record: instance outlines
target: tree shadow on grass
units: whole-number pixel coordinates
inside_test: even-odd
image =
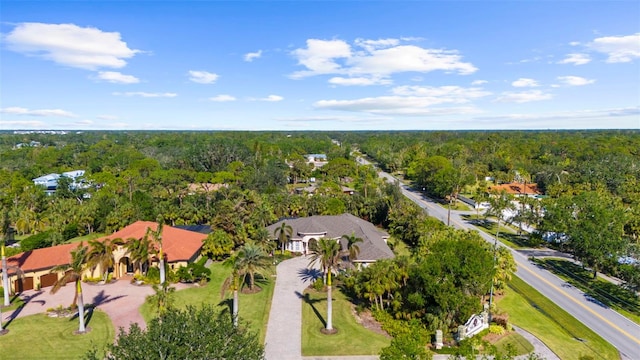
[[[218,306],[223,307],[223,308],[220,313],[220,316],[227,316],[231,319],[233,320],[233,298],[229,298],[223,300],[218,303]]]
[[[322,272],[318,269],[314,268],[300,268],[302,269],[298,270],[298,275],[303,282],[313,282],[317,279],[322,277],[323,276]]]
[[[19,315],[21,313],[28,303],[32,302],[35,303],[39,303],[43,306],[46,302],[43,300],[32,300],[44,293],[41,289],[38,291],[26,296],[21,297],[23,303],[13,311],[11,315],[5,324],[4,328],[8,327]]]
[[[303,294],[299,293],[301,292],[295,291],[296,295],[300,298],[307,304],[311,307],[313,311],[316,316],[321,322],[323,326],[323,328],[326,328],[327,324],[325,319],[324,318],[319,312],[315,306],[315,304],[326,300],[322,299],[312,299],[309,293]]]

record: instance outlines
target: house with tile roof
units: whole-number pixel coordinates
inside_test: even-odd
[[[502,184],[488,187],[488,193],[500,193],[504,191],[508,194],[518,197],[522,196],[535,197],[542,195],[542,192],[538,189],[537,184],[533,183],[505,183],[507,184]]]
[[[13,291],[18,292],[51,286],[63,275],[58,273],[51,273],[51,269],[57,266],[71,263],[71,251],[77,247],[79,243],[70,243],[24,252],[8,258],[8,265],[20,268],[24,275],[19,277],[16,273],[10,274],[10,283]],[[176,269],[196,260],[199,258],[203,242],[207,235],[203,233],[176,228],[164,225],[162,229],[162,241],[165,260],[170,269]],[[141,239],[147,236],[148,229],[156,231],[159,223],[144,221],[138,221],[110,235],[95,239],[100,242],[109,239],[123,239],[125,243],[134,239]],[[113,277],[117,279],[135,272],[134,266],[129,253],[125,246],[118,246],[114,253],[114,260]],[[99,267],[83,275],[90,277],[96,277],[103,272]],[[157,261],[154,257],[149,259],[153,262]]]
[[[292,227],[292,236],[285,248],[290,251],[305,254],[309,252],[309,244],[322,238],[329,238],[338,241],[345,235],[349,236],[353,234],[362,240],[358,245],[360,251],[353,263],[365,265],[381,259],[389,259],[395,256],[387,244],[389,234],[377,228],[371,223],[346,212],[340,215],[321,215],[280,220],[266,228],[274,240],[276,230],[281,226],[283,222]],[[346,250],[346,243],[342,241],[343,250]]]

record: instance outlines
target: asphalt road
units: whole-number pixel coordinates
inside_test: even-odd
[[[600,304],[588,297],[582,292],[551,273],[538,267],[530,262],[527,257],[510,248],[518,267],[516,275],[605,339],[618,349],[622,359],[636,360],[640,358],[640,326],[627,319],[615,311]],[[448,210],[438,204],[400,183],[401,188],[404,195],[428,211],[429,215],[447,223]],[[480,230],[461,218],[461,212],[451,211],[450,225],[460,229],[477,230],[484,239],[493,244],[495,240],[492,236]],[[380,171],[379,176],[393,182],[399,181],[389,174]],[[369,164],[364,160],[359,160],[363,164]],[[506,246],[498,242],[499,246]],[[582,341],[580,338],[575,341]],[[597,354],[593,354],[597,359]]]

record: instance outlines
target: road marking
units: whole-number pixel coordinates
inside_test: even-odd
[[[546,279],[542,277],[526,267],[519,261],[514,259],[517,265],[519,265],[519,269],[523,269],[527,271],[545,283],[553,288],[559,293],[566,297],[580,306],[598,318],[630,339],[639,344],[640,344],[640,340],[634,337],[630,334],[605,318],[579,301],[574,298],[558,287]]]

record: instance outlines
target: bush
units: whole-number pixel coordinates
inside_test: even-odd
[[[184,310],[170,309],[160,318],[153,319],[148,325],[146,330],[142,330],[137,323],[133,323],[128,331],[121,327],[115,344],[107,345],[105,359],[208,359],[251,360],[264,359],[264,346],[259,343],[258,336],[247,331],[247,326],[234,326],[230,316],[220,315],[211,307],[205,307],[198,309],[191,306]],[[100,359],[96,347],[85,355],[85,359]]]
[[[499,335],[503,335],[505,332],[505,328],[499,325],[491,324],[489,327],[489,333]]]
[[[36,249],[49,247],[53,245],[52,233],[51,229],[43,232],[30,236],[24,239],[19,243],[23,251],[30,251]]]
[[[202,264],[197,263],[191,263],[185,267],[180,267],[176,272],[177,277],[179,281],[186,282],[196,282],[207,281],[210,279],[211,271]]]
[[[319,279],[316,279],[312,285],[313,289],[319,292],[325,290],[325,287],[324,282],[322,278],[317,278]]]

